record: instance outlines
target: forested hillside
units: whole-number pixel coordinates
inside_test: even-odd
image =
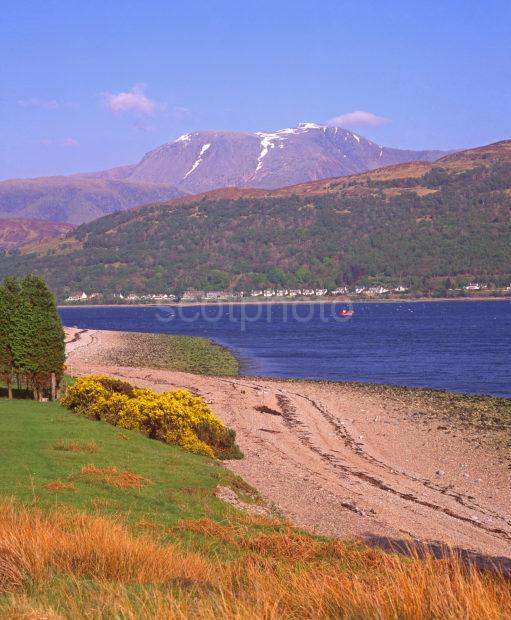
[[[266,286],[300,287],[315,286],[330,288],[378,280],[402,282],[416,289],[460,276],[504,284],[511,278],[511,180],[510,141],[486,148],[457,154],[433,164],[407,164],[357,176],[335,179],[242,198],[203,195],[193,202],[163,204],[115,214],[78,227],[62,241],[37,253],[6,257],[1,262],[0,275],[25,273],[32,270],[45,276],[62,297],[72,289],[106,292],[155,292],[196,287],[207,289],[230,288],[241,290]]]

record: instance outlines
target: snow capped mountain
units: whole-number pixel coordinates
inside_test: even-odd
[[[358,173],[394,164],[418,160],[432,161],[444,155],[439,151],[409,151],[384,147],[342,128],[312,123],[302,123],[297,126],[274,131],[246,132],[202,131],[188,133],[147,153],[139,163],[101,171],[77,174],[66,177],[45,177],[37,179],[15,179],[0,182],[0,218],[24,217],[79,224],[112,212],[155,201],[172,199],[184,194],[194,194],[227,187],[273,189],[306,182]]]
[[[203,131],[184,134],[173,142],[165,144],[151,151],[136,165],[128,170],[125,179],[170,184],[185,192],[196,193],[227,186],[272,188],[330,177],[352,174],[393,164],[416,160],[433,160],[443,155],[441,151],[411,151],[383,147],[346,129],[313,123],[301,123],[297,127],[281,129],[273,132],[237,132]]]

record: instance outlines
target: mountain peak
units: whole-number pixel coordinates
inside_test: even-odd
[[[311,122],[301,122],[294,127],[258,132],[198,131],[185,133],[176,139],[149,152],[130,172],[128,178],[132,180],[168,183],[187,193],[198,193],[229,186],[271,189],[330,177],[354,174],[393,164],[417,160],[434,160],[444,154],[438,151],[404,151],[380,146],[344,128]]]
[[[299,123],[297,127],[303,129],[321,129],[325,127],[326,127],[326,125],[314,123],[312,122],[302,122],[304,123]]]

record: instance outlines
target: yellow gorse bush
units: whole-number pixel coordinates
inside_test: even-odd
[[[240,458],[241,454],[235,443],[235,433],[216,418],[203,398],[195,396],[185,390],[175,390],[160,394],[148,389],[135,388],[126,382],[102,376],[85,376],[77,379],[61,400],[62,404],[78,414],[97,420],[102,420],[125,429],[139,430],[149,437],[171,444],[177,444],[191,452],[219,458]]]

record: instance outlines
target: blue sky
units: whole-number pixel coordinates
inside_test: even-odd
[[[19,2],[3,1],[0,22],[0,178],[63,174],[137,162],[145,152],[186,132],[201,129],[268,130],[291,126],[303,121],[321,122],[356,111],[368,112],[369,116],[356,116],[352,129],[380,143],[403,148],[461,148],[511,138],[511,1],[439,0],[381,0],[350,2],[339,0],[139,0],[26,0]]]

